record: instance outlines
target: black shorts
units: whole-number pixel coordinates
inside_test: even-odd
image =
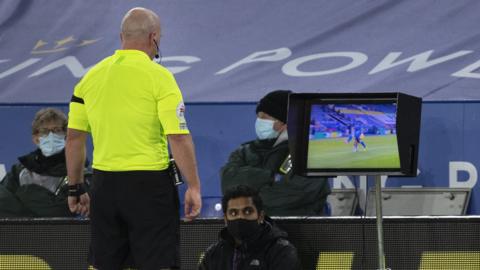
[[[120,269],[125,266],[140,269],[179,268],[179,208],[178,191],[167,171],[141,171],[109,172],[94,170],[91,191],[91,206],[90,210],[91,230],[90,264],[99,270]]]

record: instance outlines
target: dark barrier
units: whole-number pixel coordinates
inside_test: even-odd
[[[386,265],[393,270],[402,269],[408,270],[421,269],[447,269],[476,270],[480,269],[480,217],[476,216],[466,217],[420,217],[414,218],[384,217]],[[0,269],[87,269],[87,258],[89,239],[89,222],[85,220],[56,219],[52,220],[42,219],[24,220],[0,220]],[[377,252],[375,218],[365,218],[349,217],[347,218],[334,218],[276,219],[277,223],[289,233],[290,239],[297,247],[303,263],[303,269],[377,269]],[[203,220],[181,224],[181,255],[182,269],[196,269],[196,265],[203,251],[217,239],[217,233],[223,226],[223,220]]]

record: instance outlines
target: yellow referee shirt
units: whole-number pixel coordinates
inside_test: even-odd
[[[68,128],[89,132],[92,134],[94,148],[93,157],[93,168],[105,171],[161,170],[167,169],[169,160],[166,134],[189,134],[184,115],[185,109],[181,92],[172,74],[165,68],[155,63],[143,52],[135,50],[117,50],[114,55],[106,58],[93,67],[76,86],[70,104]]]

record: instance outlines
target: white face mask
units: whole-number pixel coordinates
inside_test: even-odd
[[[65,145],[65,135],[56,134],[56,133],[51,132],[47,135],[43,136],[39,138],[39,142],[38,146],[40,149],[43,155],[47,157],[51,156],[60,152],[64,149]]]
[[[256,121],[255,126],[255,130],[258,138],[261,139],[270,139],[277,138],[279,134],[279,132],[275,130],[274,130],[273,126],[275,121],[273,120],[257,118]]]

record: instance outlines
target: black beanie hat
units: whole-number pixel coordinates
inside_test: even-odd
[[[261,111],[285,123],[287,119],[288,105],[288,101],[289,95],[293,92],[289,90],[276,90],[269,93],[262,98],[257,105],[256,110],[256,114]]]

